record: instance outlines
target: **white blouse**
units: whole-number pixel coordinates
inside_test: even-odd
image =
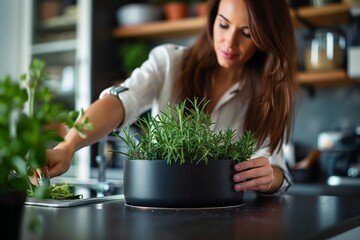
[[[155,47],[150,53],[148,60],[143,63],[140,67],[134,70],[129,78],[124,81],[121,85],[130,89],[123,92],[118,95],[119,99],[121,100],[125,110],[125,118],[122,124],[119,128],[123,128],[130,124],[134,123],[141,114],[151,109],[152,116],[157,115],[160,111],[164,111],[168,103],[174,104],[172,97],[172,90],[176,75],[180,69],[183,56],[187,48],[182,46],[171,44],[166,44]],[[214,131],[226,130],[229,127],[235,130],[235,136],[240,137],[243,131],[244,118],[248,104],[242,97],[241,94],[237,94],[241,86],[238,82],[232,86],[220,99],[211,113],[211,119],[214,123],[212,127]],[[286,191],[291,184],[291,176],[287,167],[282,149],[278,152],[276,151],[272,154],[269,153],[268,142],[264,142],[264,146],[257,150],[252,158],[260,156],[267,157],[272,165],[276,165],[284,171],[285,177],[282,185],[277,194]],[[100,93],[100,98],[104,95],[109,93],[111,86]]]

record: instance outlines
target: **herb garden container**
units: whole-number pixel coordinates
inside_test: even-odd
[[[206,163],[205,161],[184,163],[185,164],[168,164],[166,160],[124,160],[124,193],[126,205],[152,207],[179,208],[199,208],[218,207],[237,206],[243,204],[243,191],[238,192],[234,191],[233,187],[234,183],[232,179],[234,172],[233,166],[235,162],[227,160],[210,160]]]
[[[225,131],[213,132],[210,127],[212,123],[209,113],[205,111],[206,104],[195,99],[187,105],[186,100],[174,106],[168,105],[164,111],[154,117],[140,119],[137,125],[143,134],[138,138],[131,133],[129,127],[123,135],[114,133],[127,144],[128,149],[127,153],[118,151],[128,156],[128,159],[124,160],[123,171],[124,193],[126,205],[149,207],[172,208],[204,208],[238,206],[243,204],[243,192],[236,192],[233,188],[234,163],[242,161],[246,161],[253,155],[255,139],[252,133],[246,131],[239,139],[235,139],[235,132],[229,128]]]

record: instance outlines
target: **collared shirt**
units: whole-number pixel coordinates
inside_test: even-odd
[[[129,124],[134,123],[141,114],[151,109],[152,117],[165,109],[168,104],[174,104],[172,97],[173,85],[177,74],[180,70],[181,65],[184,54],[187,48],[186,47],[173,44],[163,44],[152,49],[147,60],[138,68],[134,70],[129,78],[124,81],[121,85],[128,88],[128,91],[121,92],[118,96],[124,106],[125,112],[125,117],[123,122],[119,128],[123,128]],[[236,83],[226,91],[218,101],[211,114],[211,119],[214,123],[211,127],[214,132],[225,130],[229,127],[235,131],[235,137],[240,137],[243,131],[244,118],[249,104],[239,92],[240,84]],[[262,156],[267,157],[272,165],[280,167],[284,171],[285,178],[281,187],[277,193],[285,192],[291,184],[291,176],[287,167],[282,149],[278,152],[276,151],[272,154],[269,153],[268,142],[265,142],[262,147],[257,150],[252,158]],[[104,95],[109,93],[111,86],[100,93],[100,98]]]

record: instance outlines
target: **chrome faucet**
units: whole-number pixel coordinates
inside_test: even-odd
[[[97,197],[105,196],[108,191],[109,191],[111,187],[110,183],[106,180],[106,167],[107,163],[106,154],[106,148],[107,144],[108,136],[104,136],[98,143],[98,152],[96,157],[96,161],[98,165],[98,180],[93,187],[93,188],[97,193]]]
[[[103,182],[106,181],[106,175],[105,177],[106,171],[106,160],[107,162],[106,155],[106,150],[107,140],[107,136],[104,136],[98,143],[98,152],[96,157],[96,161],[98,165],[98,180],[99,182]]]

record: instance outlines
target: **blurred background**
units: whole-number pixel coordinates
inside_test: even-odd
[[[84,109],[97,99],[102,89],[122,81],[147,58],[147,54],[152,47],[165,42],[188,45],[193,42],[204,23],[203,11],[205,2],[198,0],[180,1],[184,12],[175,16],[166,12],[172,1],[66,0],[1,0],[0,5],[0,76],[9,74],[15,78],[25,71],[33,58],[40,58],[46,61],[50,78],[49,87],[55,92],[55,101],[63,102],[69,109]],[[295,119],[291,142],[286,146],[286,158],[295,181],[301,183],[318,183],[355,185],[360,186],[360,32],[360,9],[359,1],[311,0],[307,1],[288,1],[297,40],[299,79],[301,87],[296,106]],[[96,156],[105,156],[106,176],[113,179],[122,178],[122,165],[123,155],[111,153],[110,149],[121,149],[125,151],[124,145],[116,138],[109,134],[104,147],[98,144],[85,148],[78,152],[71,168],[66,176],[78,178],[94,178],[98,176],[99,163]]]

